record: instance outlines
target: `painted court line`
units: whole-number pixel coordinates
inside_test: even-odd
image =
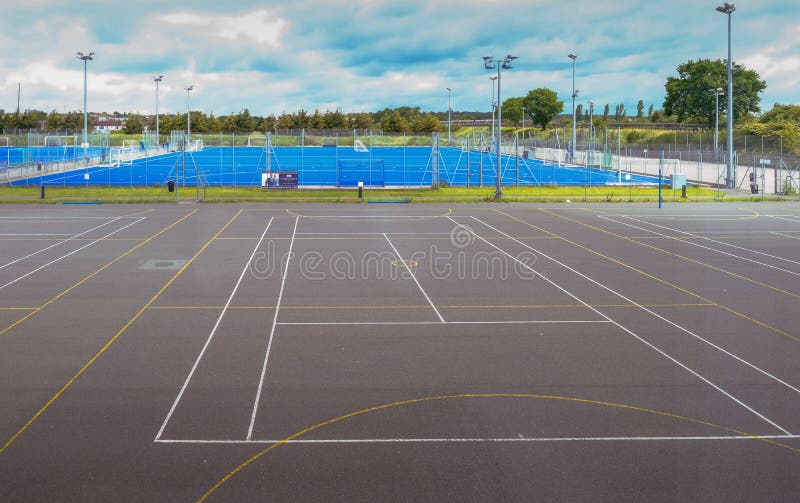
[[[156,436],[156,441],[158,441],[166,428],[179,403],[196,371],[197,368],[211,342],[237,291],[245,275],[249,270],[251,264],[254,257],[261,245],[275,217],[271,217],[269,220],[256,245],[253,249],[234,286],[211,331],[193,365],[175,400],[169,410]]]
[[[451,325],[501,325],[506,324],[510,325],[543,324],[593,324],[612,323],[608,320],[526,320],[512,321],[505,320],[501,321],[465,321],[427,322],[423,321],[419,322],[410,321],[396,322],[279,322],[278,325],[283,325],[290,326],[294,325],[303,326],[329,326],[345,325],[349,326],[360,325],[370,326],[375,325],[395,325],[399,326],[408,325],[440,325],[444,324]]]
[[[747,410],[783,433],[790,436],[791,433],[708,379],[648,341],[587,303],[540,273],[531,267],[479,235],[467,227],[450,218],[455,224],[460,226],[488,245],[496,249],[560,290],[604,318],[608,320],[616,326],[685,370],[704,382]],[[475,221],[496,232],[506,236],[537,254],[549,260],[627,301],[634,305],[638,304],[603,284],[593,279],[550,256],[516,239],[475,217],[470,217]],[[642,309],[680,329],[691,334],[688,330],[643,307],[639,306]],[[772,376],[777,381],[782,383],[799,392],[799,390]],[[760,370],[764,375],[771,376],[767,371]],[[749,364],[752,368],[759,369],[753,365]]]
[[[140,222],[147,217],[138,217],[140,218],[120,228],[77,249],[47,263],[5,284],[0,287],[1,290],[47,267],[87,248]]]
[[[800,236],[793,236],[789,234],[786,233],[786,231],[782,232],[775,231],[771,231],[771,234],[774,234],[783,237],[796,240],[800,239]]]
[[[113,337],[88,360],[86,364],[82,367],[12,436],[0,448],[0,455],[11,445],[69,389],[76,380],[101,357],[147,309],[206,248],[211,240],[199,250],[196,255],[162,287]],[[30,313],[0,331],[1,336],[15,327],[85,283],[100,273],[168,231],[199,211],[195,209],[115,258],[49,300]],[[217,234],[218,235],[244,210],[240,210]]]
[[[800,298],[800,295],[754,279],[750,277],[737,273],[731,271],[678,253],[665,250],[657,249],[668,254],[731,276],[794,298]],[[800,273],[798,273],[767,264],[702,245],[670,236],[634,225],[630,223],[618,221],[608,217],[600,216],[599,218],[622,225],[630,227],[664,237],[668,237],[694,246],[710,250],[720,254],[729,256],[780,271],[788,274],[800,276]]]
[[[288,252],[285,266],[282,275],[280,288],[266,350],[253,407],[248,428],[247,439],[251,439],[257,414],[259,404],[265,378],[272,345],[277,324],[278,317],[285,287],[286,278],[288,275],[290,261],[293,257],[293,247],[300,216],[296,217]]]
[[[77,238],[111,223],[115,222],[119,220],[119,218],[113,218],[115,219],[103,223],[81,233],[73,235],[67,239],[63,240],[44,248],[37,251],[24,256],[0,266],[0,271],[4,268],[14,264],[48,250]],[[0,234],[1,235],[8,235],[6,234]]]
[[[401,255],[397,249],[386,234],[382,234],[394,252],[400,262],[402,262],[405,268],[434,311],[442,323],[446,323],[444,319],[439,311],[428,295],[422,287],[410,267],[406,260],[403,259]]]
[[[622,215],[614,215],[616,216],[638,222],[644,225],[648,225],[700,239],[732,248],[778,260],[800,265],[800,262],[782,257],[728,243],[688,232],[640,220]],[[752,262],[761,265],[774,268],[782,272],[786,272],[790,274],[800,275],[800,273],[789,271],[753,260],[746,257],[728,253],[715,248],[703,246],[697,243],[673,236],[671,238],[688,244],[720,253],[729,256]],[[623,225],[631,225],[602,215],[600,218]],[[666,235],[645,228],[635,227],[644,231],[665,237]]]
[[[200,445],[209,444],[237,445],[260,444],[366,444],[453,443],[556,443],[579,442],[667,442],[678,441],[687,442],[710,441],[747,441],[770,440],[785,440],[800,439],[800,435],[725,435],[721,436],[633,436],[585,437],[512,437],[484,438],[382,438],[360,439],[298,439],[286,440],[264,439],[243,440],[161,439],[156,443]]]

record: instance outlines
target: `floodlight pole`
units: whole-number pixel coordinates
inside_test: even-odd
[[[87,64],[89,60],[93,60],[94,53],[92,52],[85,54],[81,52],[77,52],[77,57],[84,62],[84,101],[83,105],[84,111],[84,122],[82,147],[88,150],[88,140],[87,136],[88,124],[87,95]]]
[[[160,146],[159,123],[159,84],[163,79],[163,74],[153,78],[156,84],[156,100],[155,104],[156,116],[156,128],[157,142],[157,146]]]
[[[577,56],[571,52],[568,56],[572,61],[572,139],[570,153],[570,159],[573,164],[575,163],[576,132],[576,108],[575,103],[577,95],[575,87],[575,72]]]
[[[448,92],[448,145],[450,145],[451,141],[451,88],[445,88]]]
[[[187,92],[187,136],[183,144],[183,167],[182,186],[185,187],[185,157],[186,153],[187,145],[190,141],[191,122],[190,121],[190,92],[194,89],[194,85],[189,85],[184,88]]]
[[[731,47],[731,16],[735,9],[735,5],[725,2],[723,5],[716,8],[717,11],[727,15],[728,19],[728,48],[727,71],[728,86],[727,107],[727,129],[728,161],[726,181],[726,188],[731,189],[735,188],[734,160],[733,145],[733,89],[732,70]]]
[[[716,162],[718,159],[718,135],[719,99],[719,95],[723,92],[723,88],[718,88],[710,90],[715,96],[715,123],[714,146],[714,150],[715,154],[714,158]]]
[[[513,60],[518,58],[509,54],[502,59],[494,60],[492,56],[487,56],[483,58],[485,68],[490,70],[497,69],[497,137],[496,145],[497,151],[496,180],[496,187],[495,200],[502,200],[501,157],[502,128],[501,83],[501,69],[511,69]]]
[[[488,78],[492,81],[492,97],[491,101],[492,123],[492,131],[491,140],[490,144],[494,142],[495,138],[495,111],[496,113],[495,104],[495,83],[498,77],[492,76]]]
[[[522,142],[524,148],[525,140],[525,111],[526,107],[525,106],[521,106],[522,118]]]

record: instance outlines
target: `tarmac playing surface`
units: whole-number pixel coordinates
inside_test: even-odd
[[[800,242],[800,207],[795,203],[769,204],[653,204],[307,205],[200,205],[0,206],[0,501],[348,501],[797,501],[800,494]]]

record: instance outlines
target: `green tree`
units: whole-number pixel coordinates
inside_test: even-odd
[[[608,119],[610,111],[610,107],[609,104],[605,104],[604,110],[603,113],[603,119]]]
[[[648,113],[647,117],[648,119],[652,118],[654,111],[654,106],[655,105],[651,104],[648,109]]]
[[[380,124],[384,132],[403,132],[408,130],[408,123],[398,110],[391,110],[387,109],[381,116]]]
[[[626,112],[624,104],[620,104],[615,107],[615,111],[614,118],[618,120],[624,118],[626,114]]]
[[[715,116],[715,96],[708,90],[718,88],[727,89],[727,62],[723,60],[700,59],[696,61],[689,61],[677,67],[678,77],[669,77],[665,83],[666,95],[664,103],[664,112],[668,115],[676,115],[679,122],[683,122],[688,119],[705,120],[709,126],[713,125]],[[733,75],[733,90],[734,120],[737,121],[751,114],[760,112],[760,94],[766,87],[766,82],[761,80],[757,72],[735,64]],[[724,113],[726,109],[726,99],[719,99],[720,113]]]
[[[138,134],[142,132],[144,127],[144,121],[142,116],[138,114],[129,114],[126,120],[124,125],[123,130],[126,134]]]
[[[522,113],[522,107],[525,106],[523,102],[524,99],[520,97],[514,97],[504,100],[502,106],[502,120],[507,123],[518,123],[521,121]]]
[[[543,131],[546,128],[547,124],[553,120],[557,115],[563,111],[564,104],[563,101],[558,101],[558,97],[555,91],[545,88],[538,88],[530,91],[523,99],[521,104],[525,106],[527,112],[531,118],[532,122],[540,126]]]
[[[640,119],[644,118],[644,110],[645,106],[643,100],[639,100],[637,104],[637,110],[636,119]]]
[[[575,115],[576,117],[576,121],[579,122],[583,120],[583,109],[582,104],[578,104],[576,107]]]
[[[800,125],[800,105],[784,105],[776,103],[771,110],[763,114],[760,119],[760,123],[767,123],[782,120],[790,121]]]

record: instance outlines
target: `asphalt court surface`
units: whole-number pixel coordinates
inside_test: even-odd
[[[4,501],[287,501],[620,501],[794,501],[800,489],[800,341],[796,313],[800,300],[800,209],[794,204],[730,204],[532,205],[206,205],[0,206],[0,498]]]

